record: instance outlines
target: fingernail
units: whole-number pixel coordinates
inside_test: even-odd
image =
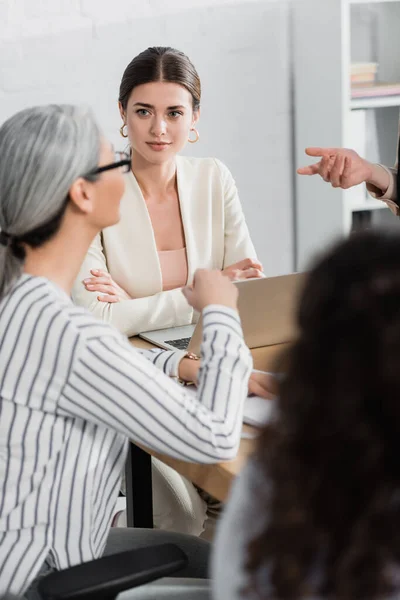
[[[88,279],[84,279],[83,282],[84,284],[88,284],[90,281],[89,277]]]

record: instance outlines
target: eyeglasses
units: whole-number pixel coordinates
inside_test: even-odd
[[[122,172],[126,173],[129,172],[131,165],[131,160],[129,155],[125,152],[115,152],[115,162],[96,168],[91,171],[86,175],[93,175],[101,173],[105,171],[117,168],[121,168]]]

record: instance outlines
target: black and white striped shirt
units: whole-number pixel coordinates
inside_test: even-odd
[[[73,304],[65,292],[44,278],[33,277],[25,274],[0,304],[0,595],[6,592],[22,594],[33,580],[47,556],[58,570],[100,556],[104,548],[126,454],[128,437],[159,452],[194,462],[209,463],[231,459],[236,454],[240,439],[242,412],[252,360],[244,341],[236,312],[220,306],[210,306],[204,312],[204,337],[197,399],[168,376],[175,375],[180,358],[179,353],[161,351],[138,352],[120,333]]]

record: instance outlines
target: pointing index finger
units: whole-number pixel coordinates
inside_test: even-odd
[[[312,147],[306,147],[305,152],[308,156],[319,157],[329,156],[333,156],[338,153],[338,149],[336,148],[332,148]]]

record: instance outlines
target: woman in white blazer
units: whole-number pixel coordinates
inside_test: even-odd
[[[122,80],[120,92],[120,109],[124,123],[121,134],[127,129],[132,155],[132,169],[126,177],[126,189],[121,206],[121,221],[115,226],[108,228],[95,238],[84,263],[73,291],[74,300],[129,336],[148,330],[192,323],[194,316],[178,289],[191,281],[196,267],[210,267],[223,269],[233,277],[243,276],[250,277],[259,276],[261,269],[245,221],[234,180],[226,166],[214,158],[189,158],[176,155],[187,142],[189,135],[199,138],[195,125],[199,117],[200,82],[194,68],[185,55],[168,48],[151,48],[139,55],[128,65]],[[163,253],[185,250],[186,262],[181,277],[171,281],[161,270],[167,258]],[[163,64],[163,80],[159,80],[158,64]],[[179,79],[176,75],[177,66],[184,73]],[[142,79],[151,80],[146,84],[141,83]],[[241,265],[242,259],[252,259]],[[178,254],[174,262],[181,260]]]
[[[74,298],[77,303],[85,306],[102,319],[114,325],[129,337],[143,331],[193,323],[194,317],[193,311],[187,304],[179,288],[164,290],[160,256],[149,210],[137,179],[132,171],[126,175],[126,187],[121,206],[121,221],[116,225],[108,228],[95,238],[83,263],[79,278],[74,287]],[[180,212],[184,231],[187,265],[186,283],[191,284],[195,269],[201,267],[223,269],[246,258],[255,258],[255,253],[242,212],[235,184],[229,170],[217,159],[201,159],[178,156],[175,160]],[[106,275],[96,277],[90,272],[96,269],[109,274],[111,280],[102,282]],[[249,275],[257,275],[252,266],[256,262],[248,261],[250,269],[246,269]],[[170,251],[176,244],[173,237],[166,251]],[[82,280],[90,278],[85,288]]]
[[[94,240],[83,264],[73,290],[73,300],[129,336],[148,330],[193,323],[198,317],[182,296],[181,287],[191,284],[196,268],[217,268],[233,279],[261,276],[262,270],[249,235],[234,181],[227,167],[214,158],[189,158],[177,155],[188,142],[196,142],[199,138],[196,126],[200,113],[201,84],[195,68],[184,54],[171,48],[149,48],[133,59],[124,72],[119,92],[119,107],[122,120],[121,135],[130,139],[131,170],[126,177],[126,191],[121,203],[121,218],[119,223],[102,231]],[[157,461],[153,461],[155,522],[158,527],[200,534],[206,517],[206,506],[191,483]]]

